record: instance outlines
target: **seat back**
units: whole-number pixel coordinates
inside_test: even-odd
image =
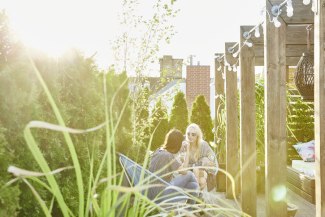
[[[148,192],[148,198],[153,199],[156,194],[160,191],[169,186],[172,186],[167,182],[155,174],[144,168],[137,163],[132,160],[124,155],[119,153],[119,159],[120,163],[124,170],[129,183],[131,186],[135,186],[140,184],[143,186],[154,185],[157,187],[151,187],[146,188]],[[146,190],[144,190],[140,193],[145,194]]]
[[[173,188],[173,186],[155,174],[144,168],[129,158],[124,155],[120,153],[118,154],[120,163],[124,170],[129,183],[131,186],[135,186],[139,184],[144,185],[142,186],[149,185],[156,185],[147,189],[148,194],[147,195],[150,199],[154,199],[155,195],[160,191],[167,188]],[[177,189],[179,199],[176,200],[184,200],[188,199],[188,196],[178,189],[178,191]],[[140,193],[145,194],[146,190],[144,190]],[[161,200],[156,201],[159,203],[160,201]]]
[[[150,182],[152,185],[152,182],[157,182],[165,186],[169,186],[170,184],[155,174],[144,168],[137,163],[132,160],[124,155],[119,153],[119,161],[123,168],[126,173],[128,180],[132,186],[138,185],[142,175],[142,181],[143,179],[145,183]]]

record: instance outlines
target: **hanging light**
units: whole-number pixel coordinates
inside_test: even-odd
[[[248,41],[245,41],[244,44],[249,47],[252,47],[253,45],[254,44]]]
[[[293,15],[293,13],[292,0],[287,0],[287,15],[288,17],[292,17]]]
[[[234,51],[234,47],[229,47],[228,50],[228,52],[232,54]]]
[[[279,28],[281,26],[281,22],[279,22],[278,17],[281,13],[281,6],[279,5],[274,5],[273,7],[272,5],[271,12],[272,12],[273,18],[272,22],[274,23],[275,27]]]
[[[226,78],[225,73],[225,72],[222,72],[222,79],[225,80],[225,76]]]
[[[227,69],[229,70],[227,71],[232,71],[232,69],[231,65],[228,65]]]
[[[255,36],[257,38],[261,37],[260,36],[259,28],[259,24],[255,29],[254,37]]]
[[[240,52],[240,49],[238,49],[235,53],[234,52],[232,56],[235,58],[237,58]]]
[[[312,52],[310,52],[310,35],[311,25],[308,25],[306,29],[307,31],[307,52],[303,53],[297,65],[294,77],[295,84],[298,90],[301,95],[303,100],[313,100],[314,98],[314,57]]]
[[[314,12],[316,12],[316,5],[315,0],[312,0],[312,5],[311,10]]]
[[[250,32],[247,31],[243,33],[243,37],[247,40],[251,38],[251,36]]]
[[[237,72],[237,66],[235,65],[233,65],[233,72]]]
[[[306,5],[310,4],[310,0],[303,0],[303,4]]]
[[[279,28],[281,25],[281,23],[278,19],[278,17],[273,17],[273,20],[275,27]]]

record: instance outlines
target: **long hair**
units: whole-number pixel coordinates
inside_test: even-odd
[[[201,145],[203,141],[203,135],[202,131],[198,125],[194,123],[192,123],[187,127],[186,132],[186,138],[189,142],[188,133],[191,130],[195,132],[197,136],[196,139],[196,141],[194,143],[194,150],[193,155],[195,160],[199,160],[198,159],[201,153]]]
[[[182,132],[176,129],[173,129],[169,131],[165,137],[165,140],[163,146],[162,144],[162,148],[163,148],[169,152],[174,154],[178,152],[180,150],[182,143],[183,139],[184,141],[184,137],[182,133]]]

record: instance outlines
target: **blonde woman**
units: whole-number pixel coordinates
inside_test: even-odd
[[[215,154],[207,142],[203,140],[203,136],[202,131],[198,125],[193,123],[187,127],[186,132],[186,140],[182,143],[182,148],[183,154],[189,147],[189,167],[194,167],[199,166],[214,167],[212,168],[201,169],[203,168],[193,168],[193,172],[197,179],[199,183],[201,189],[205,189],[207,186],[207,178],[209,173],[216,175],[218,168],[218,164],[217,159]]]

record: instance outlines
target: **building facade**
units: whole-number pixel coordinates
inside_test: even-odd
[[[189,108],[192,108],[192,105],[198,95],[203,95],[210,106],[210,66],[198,65],[191,65],[186,67],[186,98],[187,104]]]
[[[164,78],[173,79],[181,79],[182,77],[182,69],[183,59],[173,59],[173,57],[169,55],[164,55],[162,59],[161,57],[159,60],[160,64],[160,77]]]

